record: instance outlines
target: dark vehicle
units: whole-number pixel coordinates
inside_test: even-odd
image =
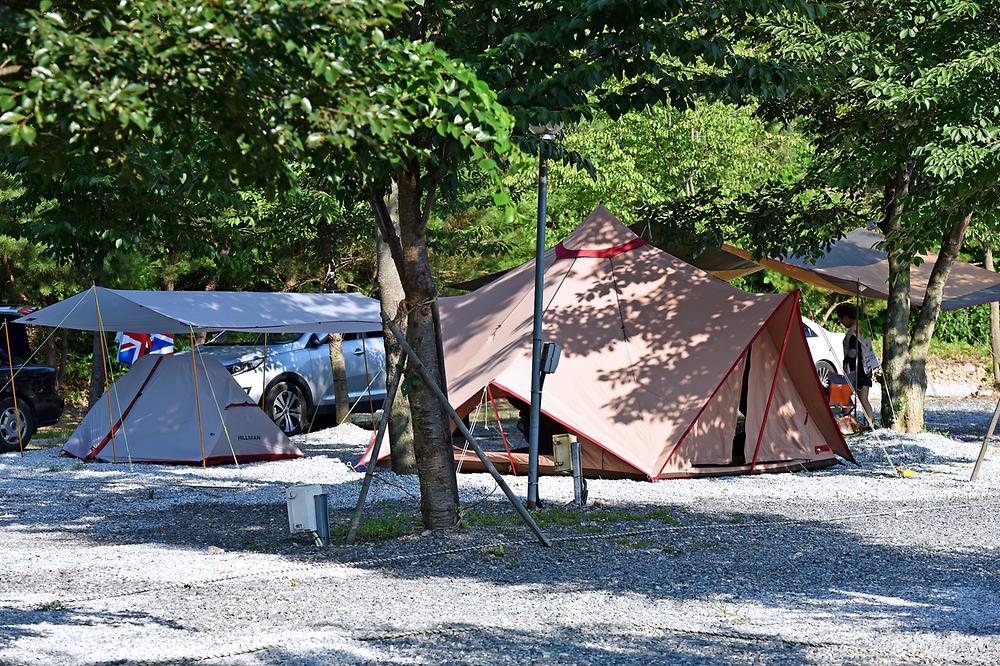
[[[0,427],[0,452],[17,451],[28,443],[38,428],[55,424],[61,415],[64,407],[64,401],[58,392],[56,371],[52,367],[24,365],[30,354],[27,332],[23,325],[11,323],[16,319],[31,312],[30,308],[0,306],[0,321],[9,331],[10,356],[8,356],[7,333],[0,328]],[[14,383],[11,387],[11,373],[14,373]],[[17,399],[15,408],[15,391]]]

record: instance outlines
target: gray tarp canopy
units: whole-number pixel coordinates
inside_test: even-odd
[[[161,291],[120,290],[94,287],[18,319],[16,323],[66,329],[171,333],[218,331],[222,330],[276,332],[352,333],[381,330],[380,306],[377,300],[358,294],[247,292]]]
[[[688,261],[724,279],[732,279],[765,268],[779,272],[800,281],[809,283],[840,293],[884,300],[888,298],[888,283],[889,267],[887,254],[876,246],[886,239],[879,232],[858,228],[834,243],[828,252],[815,261],[810,261],[798,256],[787,256],[780,259],[754,258],[750,252],[725,243],[721,250],[713,250]],[[1000,274],[965,262],[956,261],[944,289],[942,309],[954,310],[1000,300]],[[921,255],[922,263],[911,267],[910,301],[917,306],[922,305],[925,292],[937,254]]]

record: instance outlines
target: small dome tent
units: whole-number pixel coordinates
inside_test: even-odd
[[[141,357],[127,373],[117,380],[91,409],[63,447],[63,453],[87,462],[187,464],[217,465],[302,457],[301,453],[289,439],[246,394],[220,362],[208,357],[195,359],[189,354],[171,356],[151,355]]]

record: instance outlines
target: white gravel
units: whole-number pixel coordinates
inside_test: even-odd
[[[547,532],[561,540],[551,549],[541,549],[512,517],[492,479],[482,473],[459,476],[462,503],[475,505],[472,528],[445,534],[412,535],[321,550],[287,534],[283,494],[287,484],[324,483],[336,524],[346,520],[363,476],[345,463],[358,460],[372,433],[349,424],[298,438],[307,459],[204,469],[194,467],[82,465],[49,449],[0,456],[0,645],[0,663],[123,663],[137,661],[237,664],[406,663],[856,663],[997,663],[1000,659],[1000,577],[996,563],[1000,550],[1000,453],[993,450],[976,485],[965,482],[979,446],[932,433],[906,438],[883,430],[850,442],[861,464],[808,473],[661,482],[590,481],[591,508],[575,514],[549,511]],[[390,524],[418,512],[418,481],[378,470],[369,515]],[[571,479],[542,478],[541,491],[552,507],[572,499]],[[930,409],[931,427],[968,421],[965,403]],[[883,446],[897,467],[916,473],[904,479],[887,462]],[[523,496],[525,479],[508,479]]]

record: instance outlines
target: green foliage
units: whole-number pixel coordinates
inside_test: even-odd
[[[990,332],[989,309],[988,304],[959,310],[944,312],[939,316],[935,328],[935,336],[938,341],[945,343],[962,343],[988,350],[990,346]]]

